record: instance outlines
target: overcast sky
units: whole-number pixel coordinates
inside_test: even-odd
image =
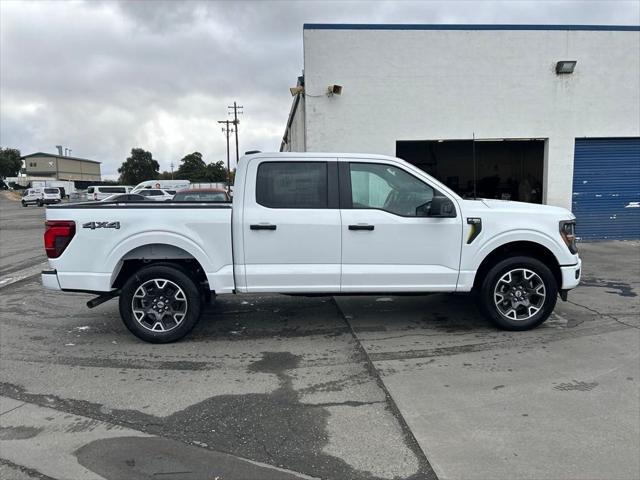
[[[226,159],[225,138],[216,120],[228,119],[226,107],[235,100],[245,108],[240,127],[240,150],[278,151],[291,102],[289,90],[302,70],[302,27],[304,23],[535,23],[558,24],[640,24],[640,1],[516,1],[494,2],[466,1],[234,1],[50,1],[21,1],[0,0],[0,145],[19,148],[24,155],[38,151],[53,152],[59,143],[72,149],[72,155],[101,161],[104,177],[112,177],[133,146],[150,150],[164,170],[190,152],[200,151],[208,162]]]

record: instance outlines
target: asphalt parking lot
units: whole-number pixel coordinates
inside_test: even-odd
[[[222,297],[209,307],[193,333],[180,343],[159,346],[142,343],[123,328],[114,300],[89,311],[84,304],[91,297],[80,294],[62,295],[42,290],[36,273],[44,259],[41,243],[44,208],[26,207],[0,196],[0,479],[274,479],[315,478],[338,479],[611,479],[640,479],[640,242],[605,242],[580,245],[584,264],[583,284],[570,294],[569,303],[559,302],[553,317],[540,328],[527,332],[501,332],[482,321],[469,298],[457,295],[325,297],[248,296]]]

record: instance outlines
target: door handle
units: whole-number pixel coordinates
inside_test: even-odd
[[[251,224],[250,226],[250,230],[276,230],[277,226],[272,224]]]
[[[350,225],[348,226],[349,230],[356,230],[373,231],[375,227],[374,226],[374,225],[361,224],[358,224],[354,225]]]

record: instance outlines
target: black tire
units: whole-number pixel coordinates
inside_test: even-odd
[[[27,207],[27,203],[23,200],[22,199],[21,203],[23,207]]]
[[[545,264],[534,258],[526,256],[514,256],[503,259],[490,269],[482,280],[476,295],[477,304],[482,314],[489,320],[502,329],[514,331],[520,331],[532,329],[546,321],[554,309],[557,300],[558,286],[555,277],[549,268]],[[525,271],[534,273],[530,280],[520,282],[524,287],[516,287],[518,274],[525,275]],[[513,309],[514,302],[521,297],[515,297],[519,288],[523,291],[518,295],[526,295],[527,305],[519,305]],[[513,275],[514,281],[513,291],[507,287],[505,277],[510,271]],[[539,293],[535,293],[533,288],[528,287],[534,284],[538,290],[542,283],[545,289],[538,292],[544,292],[544,299]],[[518,316],[518,311],[522,313],[522,319],[516,319],[506,315],[501,309],[508,311],[511,315]],[[532,315],[529,307],[539,309]],[[504,297],[503,301],[497,300]],[[531,315],[527,318],[523,318],[527,315]],[[500,281],[500,286],[496,289]]]
[[[42,207],[43,206],[43,202],[41,200],[37,200],[37,205],[38,207]]]
[[[142,268],[128,279],[122,288],[119,300],[119,308],[121,317],[126,327],[135,335],[142,340],[152,343],[167,343],[176,341],[187,335],[194,327],[200,318],[202,307],[201,293],[196,284],[182,269],[165,265],[153,265]],[[178,293],[172,294],[176,287],[182,291],[179,300],[175,300],[176,304],[171,304],[172,311],[165,314],[160,322],[157,316],[157,305],[161,305],[164,296],[163,291],[168,292],[169,297],[178,298]],[[141,286],[144,291],[144,296],[136,298],[135,306],[139,309],[134,309],[134,296]],[[160,290],[154,280],[159,280],[161,286],[163,281],[169,281],[164,290]],[[185,311],[184,317],[181,313],[171,314],[175,305],[180,306],[176,310]],[[142,309],[149,309],[154,299],[156,300],[153,309],[148,310],[152,313],[142,313]],[[159,322],[162,328],[166,328],[166,331],[157,331],[156,327]],[[176,315],[181,318],[179,322],[174,319]],[[182,307],[183,297],[186,307]],[[148,296],[149,300],[142,300]],[[141,319],[136,318],[141,315]]]

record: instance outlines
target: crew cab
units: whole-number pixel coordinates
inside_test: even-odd
[[[41,273],[45,288],[73,292],[91,292],[99,296],[87,303],[90,307],[119,296],[119,312],[129,331],[149,342],[164,343],[183,338],[198,321],[205,301],[215,295],[274,292],[297,295],[320,294],[332,295],[378,293],[474,292],[481,314],[503,329],[527,330],[544,322],[554,309],[558,295],[566,299],[567,291],[579,285],[581,266],[574,233],[575,217],[565,208],[498,200],[464,199],[420,169],[397,158],[369,154],[265,153],[244,156],[238,164],[233,203],[189,202],[89,203],[48,207],[44,240],[51,270]]]

